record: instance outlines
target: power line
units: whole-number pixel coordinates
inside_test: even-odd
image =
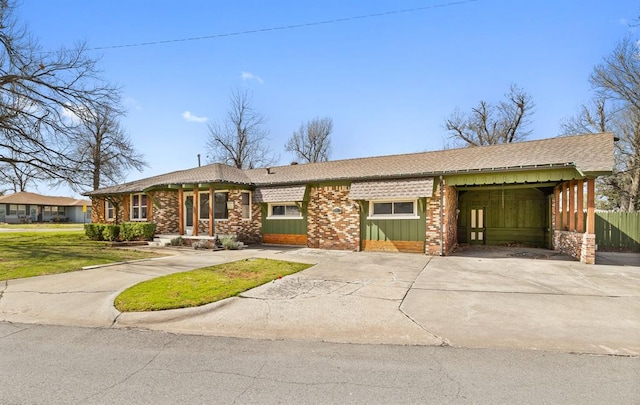
[[[102,50],[148,46],[184,42],[195,41],[245,35],[259,33],[295,29],[314,26],[333,24],[345,22],[379,17],[383,16],[401,14],[447,7],[466,4],[479,1],[480,0],[463,0],[459,1],[455,1],[428,6],[382,12],[320,21],[289,25],[242,31],[195,37],[145,42],[89,48],[86,50]]]

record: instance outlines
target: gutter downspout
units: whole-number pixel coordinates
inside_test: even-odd
[[[440,205],[439,209],[440,219],[440,256],[443,256],[444,251],[443,248],[443,226],[444,206],[443,208],[444,200],[443,177],[442,175],[439,176],[440,198]]]

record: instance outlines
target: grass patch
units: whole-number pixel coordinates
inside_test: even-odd
[[[78,229],[83,227],[84,224],[80,223],[31,223],[29,224],[0,224],[0,229],[57,229],[74,228]]]
[[[49,232],[6,232],[0,233],[0,280],[12,279],[62,273],[79,270],[86,266],[104,264],[153,257],[157,257],[155,253],[131,250],[113,249],[104,242],[91,241],[84,235],[84,231],[53,231]]]
[[[230,297],[278,278],[301,271],[312,266],[308,264],[266,259],[247,259],[165,276],[139,283],[121,293],[115,300],[115,307],[121,312],[138,311],[152,311],[200,306]]]

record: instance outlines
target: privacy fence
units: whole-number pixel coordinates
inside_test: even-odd
[[[595,217],[596,242],[598,246],[598,250],[607,251],[615,251],[640,252],[640,212],[596,212]]]

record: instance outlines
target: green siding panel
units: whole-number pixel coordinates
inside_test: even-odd
[[[303,212],[303,219],[268,219],[267,217],[268,211],[267,204],[262,204],[262,230],[263,234],[285,234],[306,235],[307,231],[307,217],[306,212]]]
[[[387,241],[424,241],[426,232],[426,216],[424,208],[426,205],[423,198],[418,204],[419,219],[368,219],[369,209],[369,204],[365,202],[361,215],[361,228],[364,240]]]

